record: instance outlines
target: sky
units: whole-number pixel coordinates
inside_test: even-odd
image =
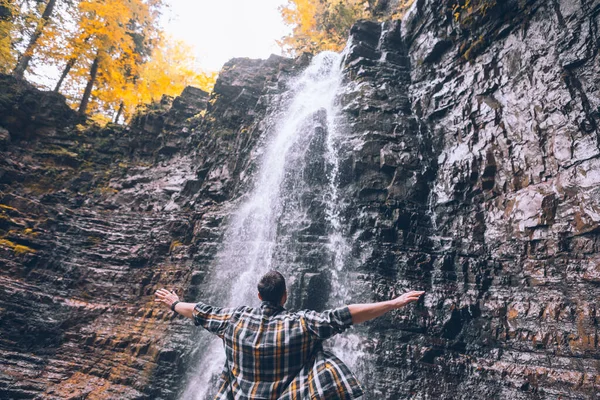
[[[285,25],[278,10],[279,6],[287,4],[287,0],[168,0],[169,8],[163,15],[162,24],[167,33],[178,39],[181,39],[193,47],[200,65],[203,69],[218,71],[226,61],[235,57],[266,58],[271,54],[282,54],[275,41],[290,32],[291,28]]]

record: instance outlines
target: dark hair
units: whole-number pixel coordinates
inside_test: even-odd
[[[285,279],[282,274],[276,271],[272,270],[265,274],[260,280],[258,284],[258,290],[261,296],[263,301],[267,301],[279,304],[285,293],[286,289]]]

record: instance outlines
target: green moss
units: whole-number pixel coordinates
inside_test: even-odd
[[[452,5],[451,9],[454,21],[456,22],[464,29],[470,30],[474,28],[482,22],[493,8],[497,5],[497,0],[458,0]]]
[[[67,150],[61,147],[56,149],[51,149],[44,152],[44,154],[49,154],[57,156],[65,156],[71,158],[77,158],[79,155],[76,153]]]
[[[174,249],[183,245],[183,243],[179,241],[176,240],[171,243],[169,251],[172,252]]]
[[[18,244],[6,239],[0,239],[0,246],[9,248],[13,250],[15,254],[23,254],[34,253],[37,251],[34,249],[30,248],[30,247]]]
[[[464,59],[469,61],[474,60],[476,56],[480,53],[483,48],[485,47],[486,43],[484,36],[480,36],[477,40],[472,43],[468,49],[464,52],[463,57]]]
[[[94,236],[88,236],[86,241],[92,245],[97,245],[101,243],[102,243],[102,239],[98,237]]]

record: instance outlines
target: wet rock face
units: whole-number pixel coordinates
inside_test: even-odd
[[[65,103],[65,98],[57,93],[49,92],[40,97],[33,86],[19,81],[10,75],[0,75],[0,86],[3,90],[0,94],[0,125],[12,135],[11,139],[15,141],[32,139],[40,135],[53,136],[57,130],[75,125],[80,119],[75,112]],[[0,144],[5,140],[0,139]]]
[[[26,84],[13,82],[12,86],[3,86],[3,98],[25,99],[0,110],[0,132],[7,132],[0,159],[0,259],[2,284],[0,290],[0,398],[76,398],[102,396],[128,399],[147,398],[145,383],[165,362],[164,350],[156,347],[154,333],[164,334],[164,330],[148,329],[152,326],[168,325],[171,315],[150,305],[153,282],[191,275],[178,269],[177,246],[190,240],[192,214],[169,212],[140,213],[134,204],[115,202],[114,180],[124,181],[139,168],[146,169],[162,158],[159,153],[147,149],[159,149],[164,141],[153,134],[134,127],[91,128],[84,132],[75,127],[70,108],[53,93],[42,92]],[[155,193],[148,190],[139,192],[140,197],[150,197]],[[22,104],[28,104],[28,112],[24,114]],[[0,80],[12,82],[11,77],[0,77]]]
[[[155,290],[162,286],[175,290],[187,301],[198,300],[208,265],[220,242],[225,221],[232,206],[232,188],[249,183],[250,176],[240,176],[255,163],[256,155],[250,151],[259,137],[267,103],[264,97],[286,90],[277,84],[279,75],[290,75],[303,65],[277,56],[265,61],[238,59],[226,65],[209,105],[206,92],[189,87],[175,100],[166,99],[146,114],[137,117],[129,127],[112,126],[102,129],[91,127],[82,133],[64,101],[53,107],[56,96],[13,81],[11,77],[0,77],[11,83],[1,97],[9,99],[0,111],[0,258],[2,286],[0,290],[0,398],[34,398],[55,399],[93,397],[129,399],[172,399],[182,389],[183,379],[193,357],[193,324],[152,303]],[[30,113],[12,112],[22,105],[13,99],[28,99]]]
[[[600,169],[600,100],[596,93],[600,83],[597,24],[600,7],[599,2],[514,2],[476,1],[466,10],[462,3],[417,1],[402,23],[400,40],[394,39],[394,26],[362,23],[353,28],[353,48],[347,61],[348,83],[343,107],[349,116],[345,186],[350,200],[347,224],[356,232],[355,255],[368,260],[354,267],[360,277],[367,276],[375,298],[387,298],[391,292],[414,288],[428,291],[425,300],[412,309],[372,322],[367,334],[374,353],[362,378],[383,398],[407,398],[429,396],[437,398],[595,398],[598,394],[598,309]],[[409,59],[409,78],[400,66],[390,73],[391,62],[384,63],[386,37],[397,44],[389,47],[394,59]],[[403,109],[402,95],[409,97],[410,110]]]
[[[598,398],[598,285],[600,281],[600,181],[598,32],[600,5],[597,1],[446,1],[418,0],[402,22],[359,22],[352,28],[341,99],[338,184],[341,230],[351,247],[342,278],[352,302],[383,300],[409,289],[427,290],[424,301],[353,329],[362,358],[353,364],[366,388],[367,399],[434,398]],[[0,398],[75,398],[172,399],[182,392],[200,352],[192,323],[154,306],[152,293],[160,287],[174,288],[186,302],[201,299],[207,291],[211,265],[221,245],[228,218],[252,186],[267,135],[286,96],[287,82],[307,64],[304,56],[295,61],[274,56],[266,60],[235,59],[226,64],[211,96],[191,87],[175,100],[167,99],[128,126],[77,131],[75,117],[60,99],[0,76],[8,89],[0,97]],[[326,235],[327,224],[314,222],[300,232],[304,242],[289,282],[292,306],[322,308],[336,299],[328,292],[340,284],[317,264],[330,262],[315,244]],[[316,123],[302,160],[305,168],[297,178],[316,189],[306,200],[314,221],[325,221],[319,195],[327,190],[325,176],[333,167],[323,160],[326,125]],[[296,230],[283,215],[279,230]],[[378,2],[382,11],[396,2]]]
[[[186,124],[186,120],[195,116],[206,109],[209,98],[209,94],[201,89],[192,87],[186,87],[179,97],[174,99],[164,95],[159,104],[150,106],[149,110],[134,117],[131,125],[142,129],[147,132],[159,134],[164,130],[172,132],[181,131]]]

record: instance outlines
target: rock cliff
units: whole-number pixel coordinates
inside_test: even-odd
[[[285,212],[278,222],[278,241],[298,253],[285,268],[291,279],[290,308],[321,308],[335,303],[340,281],[350,301],[381,300],[411,288],[428,291],[423,302],[354,329],[350,341],[335,344],[353,363],[370,399],[431,398],[589,399],[600,397],[600,361],[597,302],[600,291],[600,82],[599,45],[600,1],[417,0],[402,22],[359,22],[353,27],[343,63],[336,144],[338,164],[322,163],[327,125],[321,112],[315,114],[301,173],[288,182],[313,189],[298,201],[306,206],[307,225],[292,226]],[[160,287],[173,288],[188,302],[216,291],[210,287],[217,257],[230,217],[252,189],[266,142],[281,108],[288,104],[289,83],[307,66],[310,56],[293,60],[273,56],[267,60],[234,59],[225,65],[212,94],[188,87],[177,99],[166,99],[136,117],[130,126],[86,127],[59,97],[0,76],[0,115],[0,398],[70,398],[171,399],[180,397],[198,369],[205,348],[193,345],[203,339],[191,323],[153,305],[153,292]],[[329,190],[324,177],[335,167],[340,232],[350,246],[342,274],[333,272],[325,244],[329,228],[321,195]]]

